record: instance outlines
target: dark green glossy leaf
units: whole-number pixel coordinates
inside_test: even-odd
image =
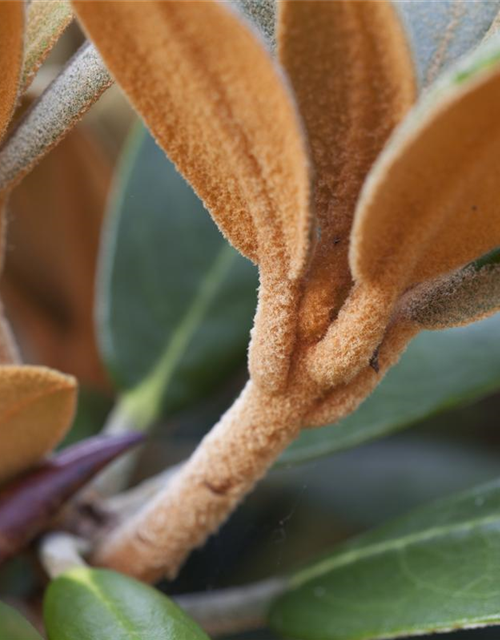
[[[397,0],[396,4],[400,12],[407,31],[408,37],[413,53],[421,86],[427,86],[445,69],[458,58],[481,42],[500,9],[500,2],[496,0],[483,1],[431,0]]]
[[[147,424],[161,413],[168,414],[189,405],[221,383],[244,359],[256,303],[257,270],[228,245],[195,195],[144,129],[137,129],[129,142],[111,200],[111,210],[102,248],[98,298],[99,335],[102,354],[119,387],[128,394],[127,403],[137,421]]]
[[[155,589],[123,575],[110,571],[79,567],[60,576],[51,583],[46,593],[44,604],[44,618],[49,640],[209,640],[206,635],[184,612],[165,596]]]
[[[15,610],[0,602],[0,640],[42,640],[42,638],[30,624]]]
[[[422,333],[413,341],[397,366],[393,368],[372,395],[361,405],[357,411],[336,425],[307,431],[282,456],[281,463],[297,463],[339,451],[408,427],[434,414],[478,399],[500,388],[500,314],[468,327],[451,329],[444,331]]]
[[[289,591],[275,604],[270,615],[271,625],[285,637],[299,640],[354,640],[399,637],[500,623],[500,601],[498,595],[500,576],[500,480],[488,485],[430,504],[342,546],[333,554],[292,576]]]

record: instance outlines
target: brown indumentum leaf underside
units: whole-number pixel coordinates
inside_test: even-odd
[[[455,77],[455,86],[447,86],[441,100],[434,93],[425,98],[393,138],[372,172],[359,202],[353,234],[351,253],[351,266],[357,282],[384,283],[386,287],[398,290],[440,275],[465,264],[500,244],[500,219],[497,202],[497,188],[500,177],[500,123],[497,115],[500,105],[500,69],[495,67],[494,71],[479,73],[476,81],[461,83]]]
[[[113,460],[142,441],[143,435],[134,433],[114,436],[99,436],[86,440],[64,450],[52,459],[42,463],[34,470],[26,474],[0,491],[0,563],[19,552],[47,527],[66,501],[94,476]]]
[[[257,37],[224,2],[97,2],[82,0],[72,4],[90,38],[94,41],[110,70],[159,143],[194,187],[229,240],[243,253],[266,269],[272,270],[277,261],[285,263],[288,277],[296,277],[304,270],[310,245],[309,170],[304,139],[294,105],[286,86],[268,53]]]
[[[25,366],[5,365],[0,367],[0,483],[30,468],[51,451],[63,437],[71,425],[76,405],[76,381],[71,377],[41,366]]]
[[[416,84],[412,60],[398,17],[390,2],[299,0],[285,0],[279,3],[279,57],[291,80],[301,114],[307,129],[315,174],[315,209],[321,233],[311,267],[301,313],[301,333],[305,339],[314,341],[322,336],[347,295],[352,283],[348,261],[349,239],[356,201],[366,176],[394,127],[400,122],[415,100]]]
[[[197,2],[95,2],[84,0],[73,2],[76,12],[88,34],[94,41],[110,70],[144,120],[156,139],[202,198],[223,232],[238,249],[259,264],[262,276],[259,304],[251,351],[250,366],[254,379],[264,386],[277,390],[285,384],[295,337],[296,313],[299,292],[295,283],[307,266],[311,242],[310,176],[306,145],[296,109],[285,82],[266,49],[252,30],[240,20],[227,3],[213,1]]]

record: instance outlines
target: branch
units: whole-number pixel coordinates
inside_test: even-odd
[[[41,562],[48,575],[53,579],[68,570],[76,566],[88,566],[82,556],[89,551],[89,544],[82,539],[63,532],[59,532],[49,534],[42,539],[39,553]]]
[[[287,587],[287,581],[283,578],[274,578],[250,585],[211,592],[182,595],[171,598],[210,635],[231,634],[257,629],[265,626],[268,609],[273,600],[283,593]]]
[[[123,493],[105,499],[100,506],[103,511],[109,514],[115,520],[119,522],[124,522],[133,516],[150,500],[167,487],[171,481],[185,463],[179,463],[167,469],[161,473],[144,481],[135,487]]]
[[[134,516],[119,526],[97,546],[93,561],[150,582],[164,576],[173,577],[190,551],[204,543],[207,537],[217,529],[273,463],[280,453],[299,434],[301,418],[310,399],[297,389],[294,396],[270,396],[250,382],[240,397],[205,438],[166,489],[161,491]]]
[[[0,153],[0,192],[13,188],[73,127],[113,82],[101,58],[92,44],[86,43],[79,50],[60,74],[50,85],[25,115],[8,138]]]

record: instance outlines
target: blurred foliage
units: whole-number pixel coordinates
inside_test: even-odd
[[[6,265],[0,288],[7,312],[27,360],[42,363],[78,377],[82,382],[105,388],[108,384],[97,352],[93,316],[95,266],[102,219],[111,173],[111,163],[90,130],[80,125],[13,191],[9,208],[9,230]]]

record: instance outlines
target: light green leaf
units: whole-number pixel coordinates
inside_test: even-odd
[[[0,640],[42,640],[41,636],[36,631],[17,611],[0,602]]]
[[[57,578],[51,583],[46,593],[44,603],[44,618],[49,640],[208,640],[208,636],[174,603],[155,589],[123,575],[110,571],[80,567],[71,570]]]
[[[257,273],[253,265],[231,248],[217,229],[201,203],[142,127],[134,132],[126,150],[111,202],[110,216],[102,247],[98,297],[98,319],[101,351],[110,370],[120,388],[126,393],[125,404],[138,422],[144,425],[157,417],[159,413],[168,414],[190,405],[225,380],[244,360],[256,303]]]
[[[281,634],[291,639],[310,640],[362,640],[399,637],[500,623],[500,603],[498,591],[500,576],[500,480],[456,496],[436,502],[343,545],[333,554],[291,577],[290,589],[274,606],[270,615],[271,624]]]
[[[298,463],[358,445],[408,427],[434,414],[474,401],[500,388],[500,314],[467,327],[435,332],[424,332],[413,341],[397,366],[393,368],[372,395],[352,414],[336,425],[306,431],[282,456],[280,463]]]

